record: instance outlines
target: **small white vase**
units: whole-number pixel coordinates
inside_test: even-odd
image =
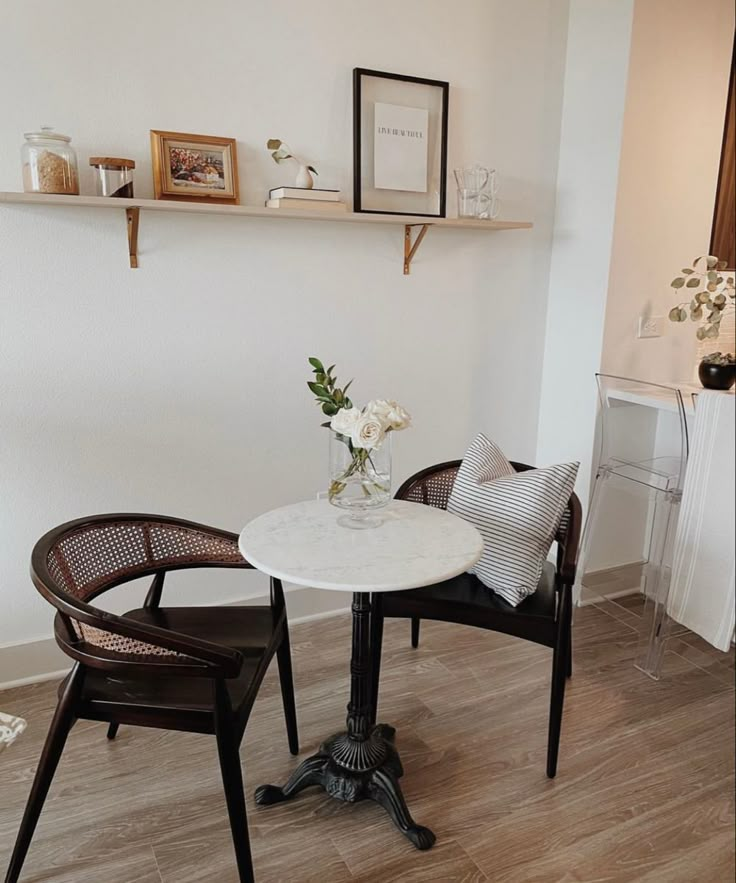
[[[297,188],[312,189],[314,183],[313,178],[311,173],[306,165],[299,165],[298,172],[296,178],[295,185]]]

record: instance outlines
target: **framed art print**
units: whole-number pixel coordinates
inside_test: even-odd
[[[447,145],[449,86],[447,82],[356,68],[353,81],[354,119],[354,211],[359,212],[444,217],[446,212]]]
[[[151,143],[155,199],[216,201],[223,204],[239,204],[236,144],[235,139],[151,130]]]

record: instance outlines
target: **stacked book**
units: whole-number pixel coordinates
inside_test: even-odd
[[[340,200],[340,191],[336,190],[297,188],[299,187],[280,187],[270,190],[268,199],[265,204],[267,208],[307,211],[323,211],[327,213],[336,213],[345,212],[346,204]]]

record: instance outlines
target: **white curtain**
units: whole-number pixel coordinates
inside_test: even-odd
[[[728,651],[733,636],[736,610],[735,551],[734,545],[736,496],[735,465],[736,443],[736,395],[703,390],[697,397],[695,422],[674,549],[672,582],[667,610],[673,618],[721,650]]]

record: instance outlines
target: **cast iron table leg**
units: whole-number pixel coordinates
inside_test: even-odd
[[[369,637],[370,596],[366,593],[354,593],[352,607],[353,627],[351,667],[351,691],[346,730],[331,737],[322,744],[318,752],[301,763],[283,787],[265,785],[256,789],[256,802],[261,805],[269,805],[289,799],[309,786],[320,786],[332,797],[349,802],[370,798],[386,809],[397,828],[419,849],[428,849],[435,843],[435,835],[427,828],[416,824],[411,816],[403,796],[399,782],[403,769],[394,742],[394,728],[383,724],[372,726]]]

